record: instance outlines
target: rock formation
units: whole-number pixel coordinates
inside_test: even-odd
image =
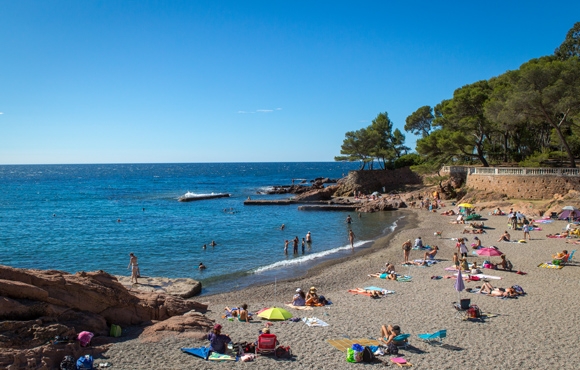
[[[79,331],[89,331],[98,336],[108,335],[109,324],[117,324],[122,326],[141,325],[156,320],[164,320],[193,310],[205,312],[207,305],[164,294],[136,292],[129,291],[119,283],[115,277],[103,271],[89,272],[79,272],[73,275],[65,272],[53,270],[29,270],[0,266],[0,320],[3,320],[0,330],[0,368],[11,369],[50,369],[57,368],[64,355],[80,356],[86,354],[99,354],[107,349],[106,343],[85,349],[80,347],[78,342],[58,344],[51,344],[56,336],[74,339]],[[199,324],[206,332],[210,326],[203,320]],[[97,337],[93,340],[95,343],[104,342]]]
[[[354,191],[361,192],[365,194],[370,194],[375,191],[386,193],[404,188],[408,185],[422,184],[422,180],[420,176],[414,173],[407,167],[394,170],[372,170],[350,171],[347,177],[339,180],[339,187],[334,196],[352,196]]]

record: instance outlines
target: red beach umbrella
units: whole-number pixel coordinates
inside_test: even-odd
[[[475,252],[480,256],[487,256],[491,257],[496,256],[501,256],[503,253],[497,249],[493,248],[482,248],[480,249],[479,249]]]

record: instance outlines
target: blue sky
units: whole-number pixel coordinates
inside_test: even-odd
[[[332,161],[339,153],[345,132],[364,128],[381,112],[387,112],[397,128],[403,129],[406,117],[422,105],[434,105],[451,96],[456,88],[515,69],[531,58],[552,54],[575,22],[580,21],[580,1],[490,1],[486,2],[380,1],[59,1],[0,1],[0,164],[87,163]],[[406,132],[408,146],[414,148],[416,137]]]

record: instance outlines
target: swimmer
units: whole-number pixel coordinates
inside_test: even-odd
[[[210,244],[210,246],[214,247],[215,246],[218,244],[213,240],[212,241]]]
[[[351,217],[349,214],[346,219],[346,223],[350,224],[352,221]]]
[[[199,270],[205,270],[206,268],[206,266],[202,263],[200,263],[198,267]]]
[[[117,219],[117,222],[120,223],[121,221],[121,219]]]
[[[202,248],[205,250],[206,250],[207,246],[205,243]]]
[[[282,224],[280,228],[281,231],[282,229],[282,232],[285,228],[285,224]]]

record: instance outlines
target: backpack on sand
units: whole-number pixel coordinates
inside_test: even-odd
[[[363,362],[368,363],[370,363],[374,361],[375,357],[373,351],[367,346],[365,346],[363,352]]]
[[[92,356],[88,355],[84,355],[86,356],[82,356],[76,361],[77,370],[93,370],[93,360]]]
[[[73,357],[69,355],[68,355],[64,357],[60,364],[60,370],[76,370],[76,366],[75,361]]]

